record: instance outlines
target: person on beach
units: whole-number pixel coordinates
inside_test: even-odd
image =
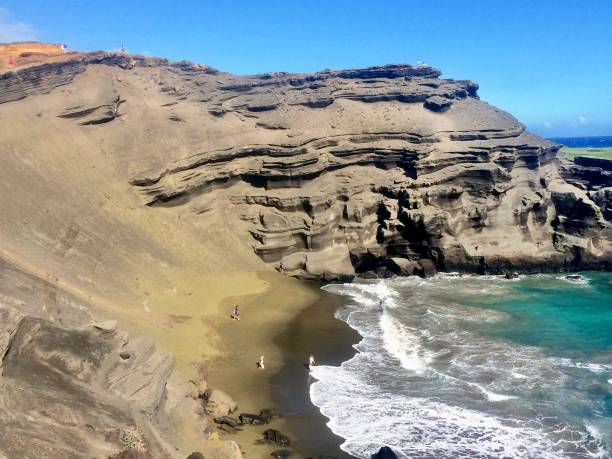
[[[257,368],[261,369],[265,369],[264,361],[264,357],[263,354],[260,358],[259,362],[257,364]]]
[[[240,314],[239,305],[236,305],[234,309],[234,314],[233,312],[232,319],[235,320],[240,320]]]
[[[309,372],[312,372],[313,368],[315,364],[315,359],[313,355],[310,355],[308,361],[308,366]]]

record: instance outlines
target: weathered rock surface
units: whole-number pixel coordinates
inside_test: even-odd
[[[78,328],[64,328],[45,320],[25,315],[13,308],[0,305],[0,451],[8,457],[89,458],[115,454],[122,446],[111,434],[116,430],[138,426],[143,429],[147,449],[152,455],[140,456],[121,455],[116,457],[173,457],[174,453],[163,439],[164,433],[157,432],[153,418],[158,414],[165,387],[173,367],[173,358],[167,353],[156,349],[150,340],[139,337],[130,337],[127,333],[90,326]]]
[[[208,396],[204,411],[209,415],[215,418],[219,418],[227,416],[231,413],[236,410],[237,405],[229,395],[219,389],[213,389]]]
[[[191,63],[113,53],[74,53],[57,56],[0,74],[0,106],[15,104],[17,99],[40,97],[39,103],[59,107],[54,115],[63,123],[75,123],[83,136],[102,136],[106,151],[121,151],[133,192],[140,194],[143,204],[194,222],[227,212],[224,224],[254,250],[264,263],[278,267],[281,262],[287,274],[325,279],[350,278],[358,274],[427,274],[441,269],[478,272],[537,271],[608,268],[611,256],[608,193],[610,174],[597,165],[574,165],[557,159],[558,146],[529,133],[514,117],[479,100],[478,85],[470,81],[442,79],[438,70],[427,66],[394,65],[310,74],[277,73],[238,77]],[[131,142],[127,140],[135,130],[148,133]]]

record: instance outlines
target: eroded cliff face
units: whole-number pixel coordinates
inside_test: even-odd
[[[479,100],[475,82],[443,79],[435,68],[398,65],[300,75],[279,73],[240,77],[189,63],[117,54],[95,53],[57,56],[53,60],[0,75],[0,108],[15,106],[32,97],[38,107],[51,107],[31,119],[52,118],[54,125],[104,145],[106,151],[123,165],[121,172],[141,201],[169,218],[199,222],[216,216],[267,264],[284,269],[288,274],[319,278],[349,278],[358,273],[425,274],[436,270],[488,272],[607,268],[611,257],[609,212],[600,206],[609,194],[610,178],[597,183],[586,180],[581,187],[567,177],[580,172],[556,158],[558,147],[526,131],[514,117]]]
[[[309,277],[336,278],[367,272],[425,273],[435,269],[492,272],[511,270],[543,271],[607,267],[610,260],[610,220],[586,186],[578,187],[559,172],[558,147],[526,131],[514,117],[479,100],[475,82],[443,79],[434,68],[398,65],[300,75],[280,73],[241,77],[219,72],[209,67],[119,54],[94,53],[56,56],[54,61],[5,72],[0,79],[0,102],[14,105],[16,100],[35,96],[38,105],[55,107],[44,116],[56,118],[55,125],[64,125],[104,142],[107,148],[127,157],[127,179],[144,204],[184,219],[197,220],[222,211],[227,231],[234,231],[266,264],[281,266],[290,274]],[[606,195],[609,182],[594,184],[598,195]]]

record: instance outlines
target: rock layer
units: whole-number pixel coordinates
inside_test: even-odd
[[[147,206],[169,208],[186,219],[207,219],[207,215],[231,208],[226,224],[266,263],[298,276],[329,279],[348,278],[360,273],[424,274],[443,269],[477,272],[530,271],[607,268],[611,258],[608,198],[609,173],[599,173],[592,167],[571,165],[556,158],[559,147],[527,132],[514,117],[479,100],[475,82],[441,79],[439,71],[427,66],[393,65],[341,71],[330,70],[312,74],[276,73],[238,77],[195,64],[120,54],[90,53],[15,70],[0,76],[0,102],[56,91],[60,86],[69,88],[64,107],[55,115],[67,123],[78,122],[87,136],[91,125],[107,125],[125,115],[126,123],[96,134],[112,144],[113,138],[128,136],[131,129],[163,132],[130,145],[129,183]],[[180,148],[149,152],[154,142],[165,142],[162,137],[177,136],[182,142]],[[141,120],[145,106],[151,122]],[[153,107],[146,94],[161,102]],[[128,120],[133,116],[140,121],[137,126]]]

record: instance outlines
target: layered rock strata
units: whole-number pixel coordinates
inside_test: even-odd
[[[65,105],[54,114],[65,123],[79,123],[84,136],[94,132],[112,146],[135,130],[149,132],[151,137],[120,145],[131,160],[127,179],[146,206],[169,208],[181,217],[197,221],[212,213],[227,212],[227,231],[235,231],[264,262],[297,276],[331,279],[348,278],[361,273],[427,274],[436,270],[480,272],[573,270],[608,268],[611,255],[607,189],[590,192],[590,186],[600,187],[607,181],[557,158],[558,147],[530,133],[514,117],[479,100],[475,82],[440,78],[440,71],[427,66],[394,65],[342,71],[329,70],[312,74],[274,73],[242,77],[216,71],[210,67],[123,54],[90,53],[19,69],[0,75],[0,103],[66,89]],[[159,148],[159,142],[169,142],[168,148]]]

